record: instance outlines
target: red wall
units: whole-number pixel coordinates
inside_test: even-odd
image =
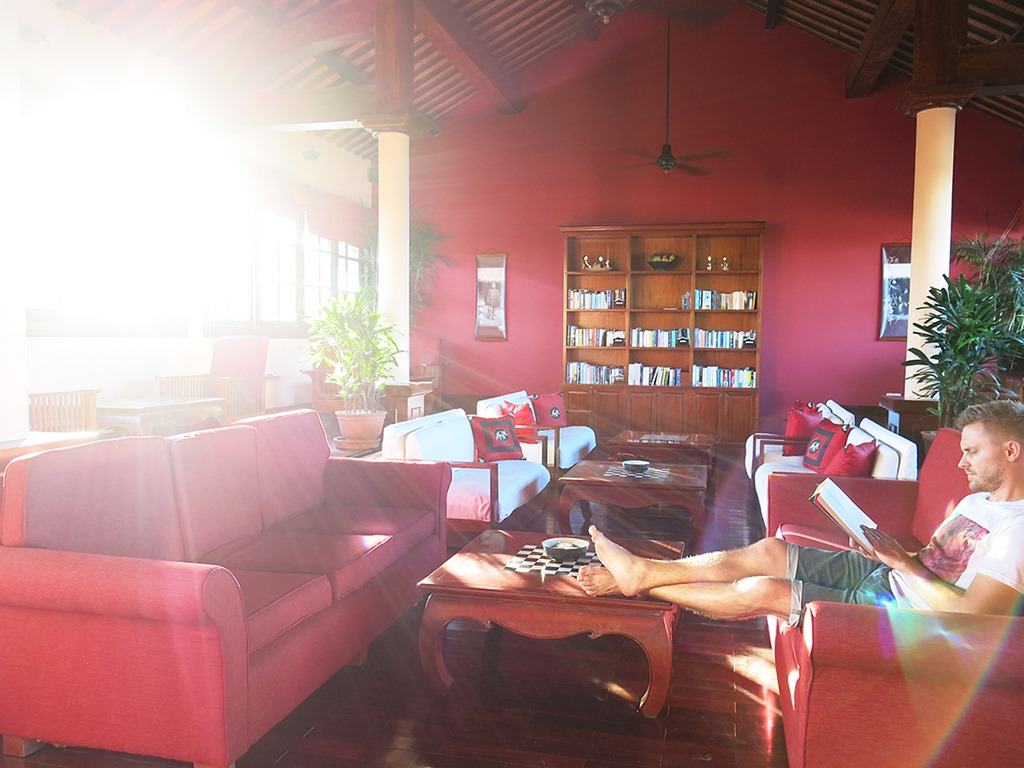
[[[908,82],[891,74],[871,98],[848,101],[843,92],[849,54],[786,25],[766,32],[761,14],[735,3],[723,2],[724,17],[705,27],[676,25],[673,30],[672,147],[678,155],[723,146],[732,156],[705,163],[716,171],[706,177],[663,171],[626,152],[633,147],[657,155],[664,127],[664,23],[657,17],[629,11],[604,30],[598,42],[575,42],[520,73],[528,104],[520,115],[501,115],[478,97],[469,108],[442,120],[440,136],[414,140],[412,169],[413,203],[429,223],[452,237],[443,247],[453,266],[439,269],[434,285],[434,305],[418,316],[413,343],[413,364],[435,360],[442,339],[451,361],[445,372],[446,393],[487,395],[518,389],[553,391],[561,384],[562,242],[557,226],[569,224],[745,220],[765,220],[761,374],[761,418],[777,418],[788,401],[831,397],[849,404],[877,403],[881,393],[902,389],[903,343],[877,341],[881,243],[910,240],[915,122],[894,109]],[[1018,161],[1024,132],[971,108],[958,116],[954,188],[954,235],[1003,230],[1022,199],[1024,168]],[[474,341],[475,253],[508,252],[508,342]]]

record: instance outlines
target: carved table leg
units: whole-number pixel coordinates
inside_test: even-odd
[[[445,600],[432,594],[428,599],[422,617],[419,638],[419,650],[422,670],[429,685],[435,692],[444,693],[454,682],[446,666],[443,653],[445,630],[450,618],[445,615]]]

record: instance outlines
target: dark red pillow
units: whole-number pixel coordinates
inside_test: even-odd
[[[802,403],[798,401],[789,409],[784,434],[785,438],[799,438],[808,439],[822,419],[822,414],[812,405],[808,403]],[[803,455],[806,449],[806,444],[802,445],[783,445],[781,453],[785,456],[796,456]]]
[[[512,418],[508,416],[493,418],[483,418],[475,417],[471,418],[471,424],[475,447],[478,458],[484,461],[519,460],[524,458],[521,447]]]
[[[847,445],[835,455],[825,469],[823,474],[833,476],[869,477],[874,467],[877,446],[876,441],[872,440],[856,445]]]
[[[847,431],[844,425],[837,424],[829,420],[823,420],[814,430],[809,438],[803,461],[803,465],[808,468],[820,473],[828,466],[834,456],[842,450],[846,443]]]
[[[546,429],[564,427],[569,426],[568,415],[565,407],[564,396],[560,391],[555,393],[531,395],[538,428]]]

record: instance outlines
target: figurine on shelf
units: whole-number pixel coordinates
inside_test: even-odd
[[[582,260],[583,264],[583,268],[588,270],[593,269],[593,265],[591,264],[590,259],[588,255],[583,255]]]
[[[609,258],[602,256],[596,256],[596,263],[590,261],[589,255],[585,255],[582,257],[583,269],[587,271],[611,271],[613,268]]]
[[[723,256],[721,262],[721,271],[729,271],[730,268],[727,256]]]
[[[713,264],[711,255],[708,255],[706,263],[706,271],[712,271],[713,268]]]

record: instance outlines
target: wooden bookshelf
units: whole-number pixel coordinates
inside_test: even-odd
[[[566,226],[560,229],[564,238],[563,343],[564,392],[571,422],[592,425],[602,437],[628,429],[677,433],[702,432],[726,441],[743,440],[757,425],[761,328],[762,246],[763,222],[716,222],[687,224]],[[746,372],[730,379],[750,386],[723,386],[729,379],[707,378],[704,385],[694,382],[694,370],[719,368]],[[662,332],[662,346],[645,346],[632,336],[633,329]],[[678,257],[671,268],[658,270],[648,263],[655,252],[672,252]],[[637,382],[644,378],[638,366],[667,369],[656,386]],[[594,264],[599,256],[608,259],[614,268],[608,271],[585,270],[584,255]],[[595,347],[591,342],[607,341],[611,334],[621,334],[622,343]],[[721,295],[729,294],[733,304],[721,309]],[[601,367],[595,371],[577,369],[586,365]],[[573,376],[592,376],[594,380],[578,381]],[[713,296],[713,308],[704,305]],[[687,344],[677,343],[685,333]],[[621,368],[621,380],[613,373]]]

